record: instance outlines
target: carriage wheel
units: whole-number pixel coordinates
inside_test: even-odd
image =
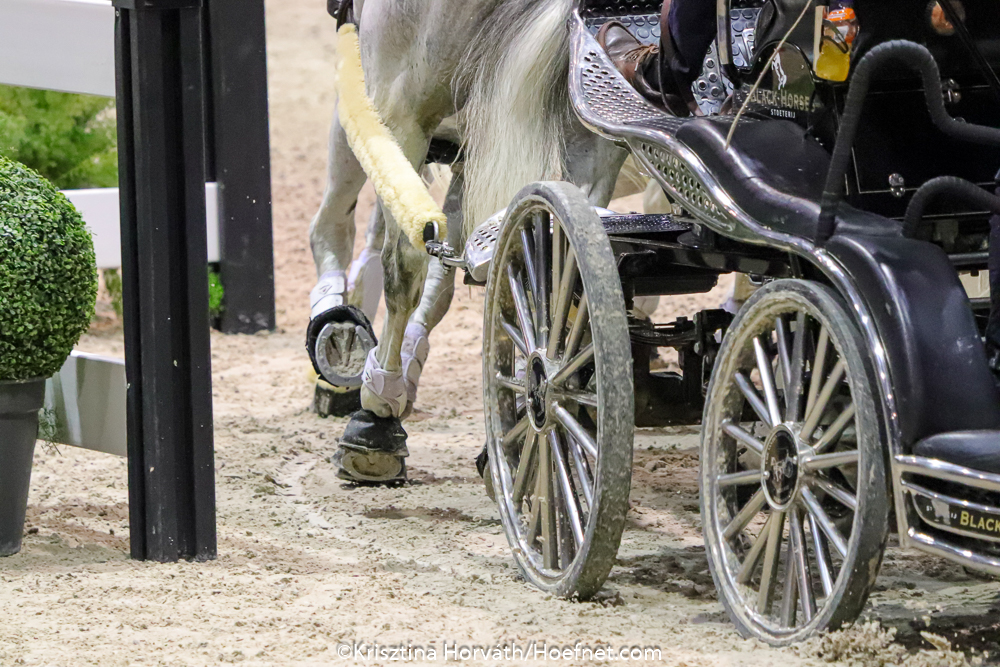
[[[541,589],[565,596],[589,597],[601,588],[614,562],[623,530],[630,488],[634,415],[629,337],[623,296],[612,251],[601,222],[579,190],[566,183],[538,183],[524,188],[509,211],[500,235],[488,279],[484,324],[484,393],[490,467],[502,522],[516,560],[526,578]]]
[[[723,343],[710,384],[704,415],[700,477],[703,525],[710,566],[722,602],[741,633],[778,645],[789,644],[825,629],[836,629],[858,616],[875,581],[887,540],[889,503],[880,423],[871,391],[873,383],[865,345],[842,301],[829,288],[805,281],[781,280],[769,284],[752,296],[733,322]]]

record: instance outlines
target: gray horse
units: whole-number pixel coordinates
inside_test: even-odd
[[[357,24],[368,95],[415,170],[426,162],[433,138],[448,138],[461,143],[463,160],[456,164],[445,204],[451,246],[460,248],[476,226],[506,206],[521,187],[536,180],[561,179],[576,183],[597,207],[608,204],[626,152],[586,130],[575,118],[568,103],[568,24],[574,0],[353,0],[353,18]],[[411,243],[380,204],[370,222],[366,249],[349,274],[355,235],[354,210],[366,177],[335,114],[330,139],[329,178],[323,203],[310,228],[311,243],[319,280],[312,293],[312,311],[307,343],[317,369],[336,395],[360,397],[360,409],[352,415],[335,458],[341,478],[359,482],[397,482],[405,479],[406,436],[400,421],[412,407],[421,368],[429,350],[427,335],[447,311],[454,289],[453,273]],[[379,288],[375,258],[380,255],[387,314],[379,344],[369,352],[374,336],[369,323]],[[354,297],[348,297],[353,277]]]

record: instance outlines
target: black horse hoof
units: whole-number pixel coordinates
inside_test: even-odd
[[[351,482],[366,484],[397,484],[406,481],[405,457],[409,454],[406,444],[406,433],[399,418],[381,418],[367,410],[359,410],[352,415],[351,420],[339,442],[340,447],[330,460],[337,468],[337,476]]]
[[[496,500],[489,460],[488,448],[485,444],[480,453],[475,460],[478,473],[484,482],[485,490],[489,498],[495,502]]]
[[[334,387],[360,389],[366,359],[370,350],[376,346],[377,340],[370,322],[360,309],[347,305],[339,305],[322,312],[313,317],[308,325],[306,347],[314,368],[321,378]]]
[[[311,410],[322,418],[348,416],[361,408],[360,388],[349,388],[335,387],[320,379],[316,383]]]

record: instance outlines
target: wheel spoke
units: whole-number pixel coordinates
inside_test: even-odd
[[[577,266],[574,253],[567,253],[566,264],[559,285],[559,289],[554,308],[551,327],[549,334],[547,356],[553,360],[557,358],[560,339],[566,320],[571,303],[573,290],[575,286]]]
[[[785,513],[780,511],[775,513],[775,518],[771,523],[767,538],[768,540],[765,550],[763,566],[758,594],[757,609],[761,614],[767,614],[772,603],[779,562],[780,549],[785,519]]]
[[[803,392],[802,381],[805,348],[806,320],[806,314],[800,311],[796,317],[796,329],[793,335],[793,344],[790,363],[791,369],[789,384],[786,388],[786,411],[785,418],[789,421],[798,421],[800,412]]]
[[[818,454],[824,451],[834,444],[835,444],[845,429],[855,417],[855,407],[852,401],[835,419],[828,428],[826,428],[821,437],[813,447],[814,451]]]
[[[534,240],[526,227],[522,227],[520,232],[523,250],[523,258],[527,273],[530,291],[533,296],[538,292],[539,287],[537,279],[537,274],[535,266],[535,249]]]
[[[739,442],[745,445],[757,454],[762,455],[764,445],[741,427],[728,420],[723,423],[723,431]]]
[[[570,525],[577,550],[583,545],[584,537],[584,531],[581,519],[581,514],[576,493],[573,489],[565,459],[563,455],[561,439],[554,428],[549,431],[548,439],[561,490],[560,496],[568,516]]]
[[[797,598],[798,580],[795,575],[794,550],[793,540],[789,538],[785,551],[785,560],[786,566],[784,576],[784,582],[781,606],[781,625],[787,628],[794,627],[797,613]]]
[[[586,330],[589,320],[588,305],[588,299],[585,293],[581,298],[577,308],[577,314],[566,340],[566,345],[564,351],[564,358],[568,358],[576,354],[580,343]]]
[[[771,524],[775,519],[775,514],[768,515],[768,517],[746,556],[736,578],[737,583],[744,584],[748,584],[752,578],[758,562],[768,542]]]
[[[787,405],[789,392],[792,381],[792,372],[791,355],[788,343],[788,335],[787,326],[783,315],[778,315],[775,321],[775,330],[779,364],[785,396],[786,405]]]
[[[534,350],[536,347],[532,315],[528,303],[520,278],[516,275],[512,266],[508,265],[508,279],[510,286],[513,301],[523,340],[528,350]]]
[[[826,546],[823,542],[823,538],[818,528],[815,518],[809,513],[808,518],[817,566],[825,597],[829,597],[832,593],[834,581],[829,563],[829,559]]]
[[[551,283],[553,286],[560,285],[563,277],[562,272],[563,247],[564,249],[562,228],[558,223],[552,224],[552,247],[551,251],[552,257],[552,266]],[[555,310],[557,303],[549,304],[554,310],[552,314],[552,321],[556,320]]]
[[[781,422],[780,412],[777,397],[776,387],[772,371],[771,360],[764,349],[760,337],[755,337],[753,341],[758,371],[760,374],[766,401],[767,411],[770,418],[770,422],[772,426]]]
[[[727,540],[731,539],[745,528],[764,506],[766,502],[763,489],[757,491],[724,530],[723,537]]]
[[[808,442],[824,413],[834,392],[844,376],[846,369],[843,359],[838,361],[813,404],[811,410],[807,412],[800,436],[804,441]]]
[[[821,327],[816,345],[816,353],[811,365],[811,375],[805,410],[806,416],[811,413],[819,391],[823,376],[829,342],[829,334],[825,327]]]
[[[529,424],[527,416],[524,416],[517,422],[513,428],[504,435],[501,445],[504,452],[508,452],[511,451],[512,447],[525,433],[528,428]]]
[[[573,438],[568,438],[568,448],[588,507],[591,512],[593,508],[594,484],[593,479],[589,469],[589,465],[582,450],[581,445]]]
[[[774,426],[768,409],[750,381],[743,372],[737,371],[734,377],[737,385],[750,405],[761,421],[770,427]]]
[[[512,486],[512,498],[515,508],[520,507],[530,477],[532,461],[535,455],[537,438],[537,434],[532,430],[526,437],[524,446],[522,450]],[[533,512],[535,503],[532,503],[532,510]]]
[[[805,456],[801,457],[800,464],[801,468],[806,472],[810,472],[845,465],[857,464],[859,458],[859,454],[858,450],[847,450],[844,451],[826,454]]]
[[[538,289],[535,295],[536,339],[540,344],[546,340],[549,329],[549,303],[551,260],[550,249],[551,237],[550,232],[551,218],[547,212],[542,211],[535,214],[534,219],[535,255],[535,266],[537,273]]]
[[[543,566],[547,569],[554,569],[557,563],[558,553],[558,544],[556,532],[555,509],[553,498],[551,449],[543,442],[538,444],[539,461],[538,472],[538,492],[540,496],[541,528],[540,540],[542,544]]]
[[[790,521],[789,530],[791,539],[794,568],[797,579],[798,597],[801,602],[804,615],[807,623],[811,620],[816,611],[811,574],[808,565],[808,557],[804,532],[798,508],[793,508],[790,513]]]
[[[847,544],[832,521],[823,509],[819,502],[809,489],[806,488],[802,490],[802,497],[809,513],[829,539],[832,544],[842,558],[846,558],[847,554]]]
[[[761,474],[759,470],[748,470],[734,473],[719,475],[717,481],[720,488],[726,488],[732,486],[737,486],[753,484],[759,484],[761,480]]]
[[[571,359],[554,375],[550,378],[550,384],[560,386],[594,358],[594,350],[593,343],[590,343],[581,350]]]
[[[508,377],[499,372],[497,372],[495,377],[498,383],[505,388],[506,388],[519,394],[524,394],[526,391],[526,387],[523,381]]]
[[[589,392],[571,390],[567,389],[553,389],[553,395],[558,399],[577,403],[577,404],[597,407],[598,403],[598,399],[597,394]]]
[[[855,495],[838,485],[828,480],[821,477],[812,477],[811,482],[841,504],[852,510],[857,510],[858,503]]]
[[[501,326],[505,332],[511,339],[514,344],[523,355],[527,357],[529,353],[522,335],[515,326],[509,323],[505,318],[501,317],[500,322]]]
[[[554,413],[557,420],[567,431],[583,448],[588,454],[596,460],[598,457],[598,448],[596,443],[593,438],[585,428],[562,406],[556,405],[554,408]]]

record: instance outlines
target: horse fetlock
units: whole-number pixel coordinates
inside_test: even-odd
[[[386,371],[380,365],[376,355],[377,347],[369,352],[362,377],[362,385],[361,402],[363,408],[372,412],[381,417],[389,417],[400,418],[405,412],[407,405],[408,394],[403,373],[399,371]]]
[[[310,315],[313,319],[318,315],[337,306],[346,304],[347,280],[345,273],[339,270],[326,271],[319,279],[316,285],[310,293],[310,301],[311,307]]]

